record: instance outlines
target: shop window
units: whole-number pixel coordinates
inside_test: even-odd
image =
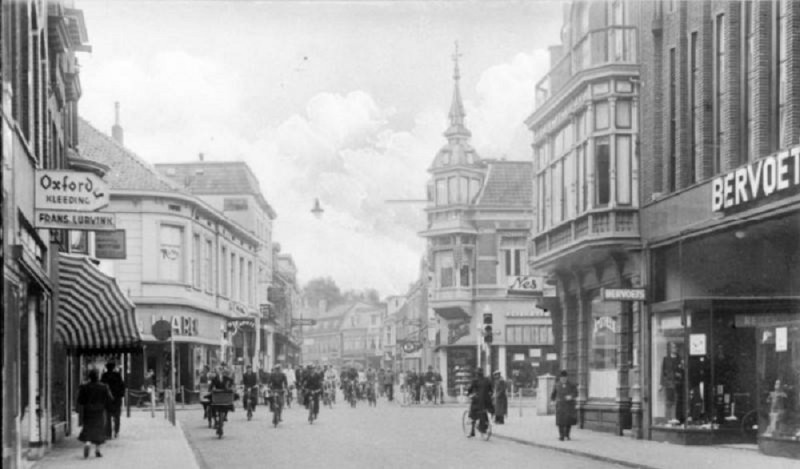
[[[800,323],[800,317],[795,313],[794,320],[772,326],[759,327],[757,330],[758,350],[757,354],[758,386],[761,391],[756,414],[762,416],[758,423],[758,434],[761,439],[791,441],[795,443],[800,437]]]
[[[683,382],[685,375],[685,366],[683,357],[684,335],[680,312],[663,314],[653,319],[652,362],[653,377],[652,395],[653,409],[653,425],[677,425],[682,421],[683,410],[682,399],[684,387]]]
[[[604,302],[601,297],[597,296],[591,302],[591,315],[593,319],[592,329],[590,337],[589,374],[589,396],[595,398],[615,398],[617,385],[617,334],[619,326],[619,302]]]

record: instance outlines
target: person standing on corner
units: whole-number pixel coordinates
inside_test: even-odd
[[[106,413],[113,397],[107,385],[99,381],[99,373],[95,368],[88,371],[88,383],[81,385],[78,392],[77,400],[82,412],[82,429],[78,437],[79,441],[84,442],[83,457],[88,458],[90,450],[90,443],[95,444],[95,457],[102,457],[100,447],[106,440]]]
[[[556,424],[559,429],[559,441],[571,440],[570,435],[571,426],[577,423],[576,409],[575,405],[577,394],[577,387],[568,380],[568,374],[566,370],[562,370],[559,376],[559,379],[554,388],[551,394],[551,401],[555,401],[556,405]]]
[[[120,430],[120,421],[122,405],[126,387],[125,383],[119,371],[115,370],[116,364],[112,359],[106,365],[106,372],[102,374],[101,382],[105,383],[111,391],[112,401],[109,405],[107,415],[106,434],[107,438],[117,438]]]
[[[508,402],[506,381],[504,380],[500,371],[496,370],[493,374],[494,378],[495,413],[494,418],[496,424],[504,424],[504,418],[507,414],[508,410]]]

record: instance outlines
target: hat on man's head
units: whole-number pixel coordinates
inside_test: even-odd
[[[562,370],[559,375],[560,376],[566,377],[568,376],[568,372],[566,370]]]
[[[501,375],[501,371],[499,370],[495,370],[492,374],[498,376]]]
[[[115,361],[111,360],[108,362],[107,362],[105,366],[107,370],[110,370],[108,371],[114,370],[114,369],[116,365]]]

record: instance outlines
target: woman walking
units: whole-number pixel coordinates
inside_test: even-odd
[[[88,373],[89,382],[80,386],[77,400],[82,409],[82,429],[79,435],[78,439],[84,443],[84,458],[88,458],[90,450],[90,443],[95,444],[95,457],[102,457],[100,447],[106,440],[106,413],[113,400],[111,392],[107,385],[99,381],[99,375],[97,369],[91,369]]]
[[[559,429],[559,441],[570,440],[570,432],[571,426],[577,424],[577,417],[576,413],[575,402],[577,395],[577,387],[568,380],[568,375],[566,371],[561,371],[559,378],[551,394],[551,401],[555,401],[556,405],[556,424]]]

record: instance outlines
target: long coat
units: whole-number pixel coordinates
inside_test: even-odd
[[[508,412],[507,385],[505,379],[499,378],[495,383],[494,393],[495,399],[495,417],[504,417]]]
[[[568,381],[565,383],[557,382],[551,394],[551,400],[556,401],[556,426],[569,426],[577,424],[577,416],[575,403],[577,398],[577,388],[575,384]]]
[[[101,382],[90,382],[80,386],[77,399],[78,403],[82,408],[83,417],[82,422],[83,426],[78,438],[81,442],[91,442],[97,444],[103,444],[106,440],[106,412],[112,401],[113,397],[107,385]]]
[[[491,380],[482,376],[473,380],[468,388],[467,393],[473,395],[470,407],[470,419],[478,419],[481,412],[486,411],[489,413],[494,413],[494,410],[492,400],[493,393]]]

